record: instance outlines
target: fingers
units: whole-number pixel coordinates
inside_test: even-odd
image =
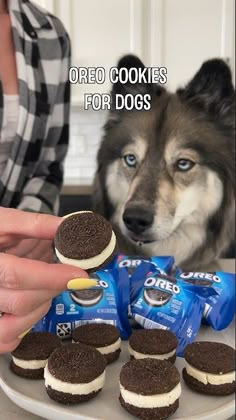
[[[47,313],[50,307],[50,301],[48,301],[29,314],[22,316],[18,316],[10,314],[4,314],[0,319],[0,349],[2,345],[12,345],[17,340],[20,335],[30,328]]]
[[[18,290],[0,289],[0,308],[3,313],[11,314],[19,316],[23,316],[35,310],[50,299],[59,294],[59,291],[43,290],[34,291],[36,290],[29,290],[22,292],[22,290]]]
[[[20,241],[21,238],[17,236],[9,235],[2,235],[1,233],[0,240],[0,252],[2,252],[9,248],[11,248],[17,246]],[[2,228],[1,229],[2,231]]]
[[[61,264],[47,264],[43,262],[30,260],[29,259],[14,257],[16,256],[0,253],[0,288],[13,289],[29,289],[27,290],[36,289],[45,289],[57,291],[66,290],[68,281],[74,278],[88,278],[88,274],[81,269]]]
[[[53,252],[52,248],[45,251],[40,255],[39,260],[40,261],[47,262],[45,263],[52,264],[54,262],[55,262],[54,256],[54,252]]]
[[[19,345],[20,341],[20,339],[16,339],[14,340],[10,343],[1,343],[0,341],[0,355],[2,352],[2,354],[6,353],[11,352]]]
[[[52,241],[44,240],[40,240],[37,246],[32,248],[28,253],[26,256],[26,258],[45,262],[49,263],[53,263],[53,260],[55,263],[54,257],[54,253],[52,243]]]
[[[48,240],[30,239],[29,237],[28,239],[24,239],[19,242],[15,247],[13,247],[6,249],[5,253],[7,254],[11,254],[23,258],[21,257],[42,261],[49,262],[53,262],[53,254],[54,256],[52,245],[52,241]]]
[[[55,235],[57,229],[63,219],[55,216],[21,211],[19,210],[0,207],[1,233],[1,235],[20,235],[24,237],[43,239],[53,239]]]
[[[5,253],[14,255],[18,257],[22,257],[29,258],[31,258],[27,256],[31,254],[31,255],[34,254],[38,256],[36,251],[40,242],[40,240],[38,239],[33,239],[27,238],[29,239],[24,239],[22,240],[15,246],[8,248],[5,251]]]

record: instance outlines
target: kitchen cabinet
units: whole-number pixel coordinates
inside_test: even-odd
[[[72,61],[73,66],[88,67],[104,67],[108,73],[109,68],[115,65],[120,56],[129,52],[135,53],[143,59],[148,66],[166,66],[168,73],[168,86],[173,90],[178,86],[186,82],[199,67],[202,62],[211,57],[221,57],[229,61],[234,71],[234,4],[234,0],[98,0],[37,0],[36,3],[40,4],[54,13],[63,21],[72,39],[73,54]],[[84,93],[108,92],[110,88],[108,77],[104,85],[84,84],[73,86],[73,102],[82,106]]]
[[[142,41],[143,37],[142,16],[143,0],[71,0],[67,1],[53,0],[50,3],[50,8],[61,19],[69,33],[72,40],[72,65],[76,67],[104,67],[107,76],[104,84],[81,84],[73,85],[73,103],[83,106],[83,98],[85,93],[101,93],[108,92],[110,88],[108,73],[110,68],[116,64],[119,57],[128,52],[132,52],[142,57]],[[47,1],[38,1],[36,2],[47,8]]]
[[[235,21],[235,0],[66,0],[33,0],[59,17],[64,24],[70,35],[72,43],[72,65],[78,67],[103,67],[107,70],[116,65],[118,59],[124,54],[131,52],[138,55],[148,66],[158,67],[164,65],[167,69],[167,87],[172,91],[187,82],[199,68],[204,60],[214,57],[221,57],[228,61],[235,76]],[[108,93],[111,87],[108,78],[104,84],[76,84],[72,86],[72,101],[70,145],[65,164],[65,185],[87,185],[91,184],[96,167],[96,155],[102,136],[102,126],[106,118],[106,111],[84,111],[84,93]]]

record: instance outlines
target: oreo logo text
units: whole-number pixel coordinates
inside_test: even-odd
[[[106,281],[102,280],[97,280],[97,285],[94,287],[100,287],[104,289],[108,288],[108,283]]]
[[[191,278],[197,280],[199,279],[213,281],[219,283],[221,282],[221,280],[219,276],[212,274],[214,273],[195,272],[185,272],[187,273],[182,273],[178,276],[183,279],[189,279]]]
[[[180,293],[180,289],[178,285],[171,282],[161,278],[149,277],[145,280],[144,285],[144,286],[149,287],[154,287],[170,292],[174,294],[178,294]]]
[[[119,267],[122,268],[126,267],[131,268],[131,267],[134,268],[138,267],[141,264],[142,260],[140,259],[126,259],[124,260],[119,262]]]

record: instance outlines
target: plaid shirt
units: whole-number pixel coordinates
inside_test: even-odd
[[[17,132],[13,142],[9,158],[1,175],[0,186],[0,206],[10,207],[46,213],[52,213],[57,211],[60,191],[63,179],[63,162],[68,146],[69,127],[68,123],[69,117],[70,88],[68,80],[68,72],[70,60],[70,42],[62,24],[57,18],[35,6],[27,0],[8,0],[9,9],[13,32],[16,58],[19,93],[19,116]],[[2,88],[0,83],[0,131],[2,126],[4,102]]]

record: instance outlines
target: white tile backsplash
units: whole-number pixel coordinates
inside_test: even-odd
[[[64,183],[65,185],[86,184],[92,184],[93,179],[96,168],[96,156],[102,137],[103,132],[102,128],[105,122],[107,114],[103,111],[86,111],[79,107],[72,107],[70,121],[70,137],[69,148],[65,163],[65,178]]]

